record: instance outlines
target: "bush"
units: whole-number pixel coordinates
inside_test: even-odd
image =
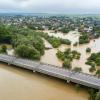
[[[95,61],[95,63],[98,65],[96,66],[100,66],[100,56],[98,56]]]
[[[0,52],[3,53],[7,53],[7,46],[6,45],[2,45],[1,48]]]
[[[61,42],[62,44],[71,45],[71,41],[67,39],[61,39]]]
[[[95,67],[95,63],[91,61],[87,61],[85,64],[92,66],[90,67]]]
[[[91,48],[86,48],[86,52],[89,53],[91,52]]]
[[[91,72],[97,71],[96,70],[96,68],[94,67],[92,67],[88,70]]]
[[[71,62],[69,59],[65,59],[63,63],[63,67],[69,69],[73,68],[72,67]]]
[[[88,63],[91,62],[95,63],[97,66],[100,66],[100,52],[98,53],[92,53],[90,57],[88,59]]]
[[[44,53],[45,47],[44,43],[42,39],[38,34],[37,32],[31,31],[30,30],[25,32],[27,33],[25,35],[21,34],[17,34],[13,36],[13,39],[12,44],[14,48],[15,48],[20,45],[25,45],[31,48],[33,48],[41,54],[39,55],[43,55]],[[23,33],[23,32],[22,31],[22,33]]]
[[[76,67],[73,69],[73,71],[80,72],[82,71],[82,68]]]
[[[73,59],[79,59],[81,54],[78,52],[74,50],[72,52],[70,48],[69,48],[67,49],[63,52],[59,50],[58,51],[56,54],[56,55],[59,59],[63,61],[63,65],[62,65],[64,68],[71,69],[72,65],[71,67],[71,61],[72,63]]]
[[[64,53],[59,50],[58,50],[56,54],[57,56],[60,60],[64,60],[65,58]]]
[[[97,70],[96,73],[97,76],[100,77],[100,70]]]
[[[81,85],[77,84],[76,83],[75,88],[77,91],[80,91],[81,87]]]
[[[96,93],[96,95],[95,100],[100,100],[100,89],[99,92]]]
[[[48,40],[51,45],[55,48],[58,48],[61,44],[61,42],[59,38],[53,37],[49,37]]]
[[[74,50],[72,52],[74,60],[75,59],[80,59],[81,54],[78,52]]]
[[[73,44],[73,46],[77,46],[78,44],[78,42],[77,42]]]
[[[15,50],[15,54],[19,56],[20,57],[24,58],[33,59],[39,60],[40,58],[40,54],[35,48],[29,47],[25,45],[18,45],[16,49]]]
[[[60,30],[60,31],[64,33],[67,33],[71,30],[65,27]]]
[[[94,89],[89,89],[88,91],[90,96],[89,99],[90,100],[95,100],[96,95],[97,91]]]
[[[89,39],[88,35],[83,33],[82,36],[79,37],[79,44],[89,43],[90,40]]]
[[[9,32],[9,31],[6,27],[5,25],[0,25],[0,43],[5,43],[10,44],[11,42],[12,36]]]

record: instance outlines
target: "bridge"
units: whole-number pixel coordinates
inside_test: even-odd
[[[39,62],[26,59],[18,58],[14,56],[4,55],[6,54],[0,54],[0,62],[2,62],[10,64],[23,68],[30,70],[33,70],[31,71],[36,72],[34,71],[45,74],[51,76],[59,78],[68,81],[66,82],[70,82],[70,81],[74,83],[80,84],[85,86],[97,89],[100,89],[100,78],[97,77],[92,75],[87,74],[80,72],[71,71],[63,68],[59,68],[59,67],[47,64],[46,64]]]

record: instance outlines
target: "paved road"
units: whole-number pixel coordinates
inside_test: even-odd
[[[30,70],[39,72],[45,74],[55,77],[66,80],[68,82],[70,81],[76,83],[87,86],[87,87],[91,87],[96,89],[100,89],[100,79],[95,76],[90,75],[83,73],[76,72],[61,68],[51,65],[42,63],[35,61],[33,61],[25,59],[17,58],[13,56],[3,55],[5,54],[0,54],[0,61],[3,62],[10,64],[15,65],[22,68],[28,69]]]

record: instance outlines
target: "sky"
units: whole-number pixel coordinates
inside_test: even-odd
[[[64,13],[68,14],[66,13],[73,14],[81,13],[90,14],[99,14],[100,12],[100,0],[0,0],[0,13],[5,13],[3,12],[9,13],[13,12],[17,12],[21,13],[19,12],[30,13],[63,13],[66,14]]]

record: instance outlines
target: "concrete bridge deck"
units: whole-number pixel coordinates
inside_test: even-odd
[[[15,65],[22,68],[28,69],[30,70],[39,72],[45,74],[55,77],[62,79],[63,79],[69,82],[69,81],[79,84],[89,87],[97,89],[100,89],[100,78],[98,78],[98,77],[83,73],[72,71],[62,68],[60,68],[56,66],[51,65],[38,62],[26,59],[16,58],[16,57],[3,54],[0,54],[0,61],[3,62],[10,64]]]

